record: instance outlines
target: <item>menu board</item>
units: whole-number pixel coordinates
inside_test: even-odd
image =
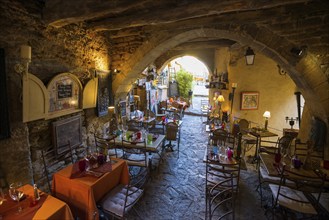
[[[80,86],[78,80],[77,80],[69,74],[60,74],[52,79],[48,86],[49,96],[49,112],[52,113],[58,112],[64,110],[74,110],[79,108],[80,92],[81,91]]]
[[[72,84],[67,85],[59,84],[57,86],[58,99],[71,98],[72,96],[72,88],[73,90]]]
[[[53,122],[52,124],[53,132],[53,144],[57,155],[59,155],[68,150],[69,150],[67,144],[69,140],[71,148],[78,146],[82,143],[82,129],[81,118],[80,114],[75,116],[71,117]]]

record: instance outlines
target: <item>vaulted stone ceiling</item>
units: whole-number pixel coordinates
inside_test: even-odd
[[[75,0],[68,1],[64,0],[45,1],[44,19],[50,26],[61,27],[75,23],[85,23],[88,29],[98,32],[104,32],[108,34],[112,45],[128,46],[130,51],[135,50],[148,35],[163,31],[174,32],[196,28],[201,28],[231,26],[254,24],[258,27],[264,28],[294,44],[298,48],[305,48],[319,59],[319,64],[323,67],[329,63],[329,1],[323,0],[314,1],[310,0],[237,0],[222,1],[214,0],[207,1],[193,0],[141,0],[137,1],[123,0],[102,1],[88,0],[83,1]],[[232,45],[232,41],[225,39],[194,39],[194,42],[186,42],[177,48],[184,49],[194,47],[216,47],[220,45]]]

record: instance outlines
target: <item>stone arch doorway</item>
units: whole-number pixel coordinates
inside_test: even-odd
[[[181,43],[197,38],[206,37],[215,37],[233,40],[242,45],[246,45],[252,47],[257,53],[261,53],[270,58],[284,69],[285,69],[298,88],[302,93],[309,108],[310,115],[316,116],[324,120],[328,128],[329,110],[329,98],[327,92],[329,88],[328,82],[319,65],[316,61],[316,57],[311,54],[307,54],[302,57],[297,57],[290,53],[290,50],[294,45],[290,42],[277,36],[273,32],[266,31],[252,25],[245,26],[237,31],[232,24],[231,29],[225,30],[200,28],[180,33],[173,36],[168,35],[164,40],[160,40],[156,37],[149,39],[147,43],[143,44],[136,53],[131,55],[135,58],[126,63],[125,68],[127,73],[125,77],[114,81],[114,90],[117,98],[125,96],[131,87],[131,81],[135,80],[140,72],[142,72],[144,68],[163,54]],[[329,140],[329,128],[326,135]]]
[[[181,68],[185,70],[193,75],[192,90],[193,94],[190,101],[190,106],[187,110],[187,112],[199,113],[201,106],[201,99],[208,99],[209,95],[209,89],[205,86],[210,76],[211,71],[209,65],[208,65],[202,61],[206,59],[198,58],[203,56],[201,55],[190,55],[190,53],[178,53],[180,54],[170,58],[158,69],[158,73],[161,74],[167,73],[170,65],[174,69],[176,64],[179,67],[175,69],[176,73]]]

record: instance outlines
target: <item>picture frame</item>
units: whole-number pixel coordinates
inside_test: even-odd
[[[241,105],[240,109],[243,110],[257,110],[259,105],[259,92],[241,92]]]

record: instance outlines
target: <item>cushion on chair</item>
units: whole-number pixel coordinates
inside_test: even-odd
[[[124,210],[125,201],[127,190],[127,186],[125,185],[120,184],[109,192],[104,198],[101,202],[100,204],[103,210],[113,213],[118,216],[123,217],[125,212],[123,211],[128,212],[134,203],[141,197],[143,193],[143,189],[138,189],[136,187],[132,187],[130,190],[129,188],[127,202],[126,206],[128,206],[126,210]],[[131,193],[136,190],[137,190],[136,193],[131,194]]]
[[[316,215],[318,213],[315,209],[311,204],[307,203],[302,203],[296,202],[290,199],[288,199],[282,196],[279,196],[278,200],[278,204],[288,208],[295,211],[303,213]],[[306,197],[301,191],[295,190],[292,189],[285,186],[281,186],[281,188],[280,193],[286,195],[295,199],[307,202],[309,201]],[[279,185],[272,184],[268,184],[272,192],[274,198],[276,198],[279,189]]]
[[[152,159],[152,155],[147,154],[146,157],[146,162],[147,164],[145,165],[145,155],[143,154],[131,154],[127,157],[127,161],[128,165],[132,166],[146,166],[148,165],[148,161]]]

